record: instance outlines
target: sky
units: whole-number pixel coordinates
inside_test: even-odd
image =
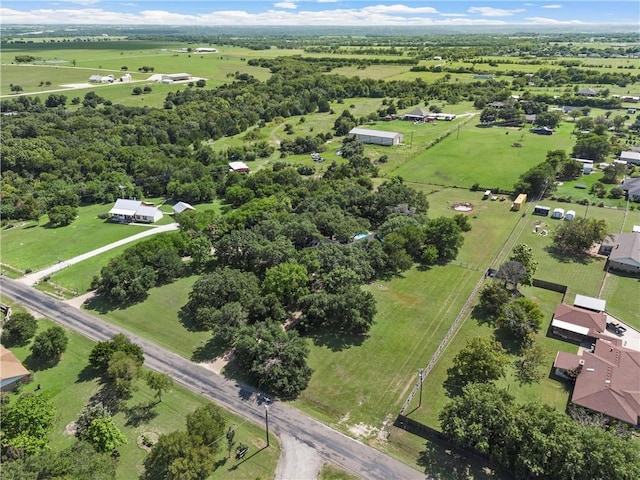
[[[139,0],[125,1],[103,0],[61,0],[55,1],[1,0],[0,15],[3,24],[61,25],[66,24],[149,25],[247,26],[254,25],[281,26],[318,25],[341,26],[367,26],[390,25],[424,26],[445,25],[456,26],[475,25],[542,25],[546,26],[620,24],[640,26],[640,3],[636,0],[580,0],[550,1],[538,0],[524,1],[502,0],[483,1],[443,0],[438,1],[412,0],[257,0]]]

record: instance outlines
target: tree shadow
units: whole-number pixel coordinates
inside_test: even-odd
[[[247,457],[245,457],[239,462],[235,464],[227,470],[230,471],[234,471],[241,465],[260,453],[261,452],[266,449],[270,447],[266,446],[263,447],[259,449],[251,455]]]
[[[190,360],[197,362],[201,362],[214,359],[222,355],[227,351],[228,347],[220,338],[214,335],[203,345],[200,346],[195,349]]]
[[[132,306],[145,300],[148,295],[145,295],[144,298],[138,298],[123,302],[112,301],[101,295],[96,295],[83,304],[87,309],[95,311],[101,314],[106,314],[115,310],[124,310]]]
[[[425,444],[425,450],[421,451],[417,460],[417,465],[421,467],[426,475],[431,479],[436,480],[465,480],[470,478],[479,479],[494,479],[499,478],[489,465],[474,466],[465,456],[457,453],[445,444],[434,439]]]
[[[92,380],[99,376],[99,372],[92,367],[91,365],[87,364],[78,374],[77,378],[75,383],[87,382]]]
[[[159,415],[158,414],[154,407],[160,402],[143,402],[129,407],[121,408],[126,418],[125,426],[137,427],[144,423],[148,423]]]
[[[102,380],[100,389],[89,399],[89,404],[102,403],[112,416],[119,412],[122,407],[124,401],[131,397],[131,391],[124,394],[118,392],[114,385],[110,382]]]
[[[204,329],[194,321],[194,319],[190,312],[183,306],[178,313],[178,320],[187,331],[192,332],[199,332],[207,329]]]
[[[584,265],[588,265],[594,260],[593,257],[585,253],[571,253],[565,252],[559,249],[552,245],[545,247],[545,249],[550,256],[555,260],[560,263],[578,263]]]
[[[24,347],[30,343],[31,339],[25,339],[17,338],[13,335],[8,335],[8,332],[5,330],[4,334],[0,338],[1,343],[8,348],[19,347]]]
[[[521,354],[522,349],[522,345],[515,340],[512,335],[507,329],[498,327],[494,331],[494,339],[501,344],[508,354],[518,356]]]
[[[34,372],[39,371],[47,370],[54,367],[58,365],[60,358],[51,359],[41,359],[30,355],[24,360],[23,364],[27,369]]]
[[[471,317],[477,321],[478,325],[488,325],[490,326],[495,324],[495,319],[493,318],[482,309],[480,305],[476,304],[471,311]]]
[[[360,346],[368,337],[368,335],[354,335],[330,333],[322,333],[320,334],[310,335],[314,345],[329,348],[331,351],[336,352],[356,346]]]

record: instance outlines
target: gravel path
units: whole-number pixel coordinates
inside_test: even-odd
[[[281,449],[281,455],[277,467],[275,477],[276,480],[316,480],[322,466],[323,462],[322,458],[318,455],[315,449],[288,435],[280,433],[279,438]]]
[[[156,227],[152,227],[147,230],[107,245],[75,257],[68,260],[62,261],[48,268],[21,277],[18,281],[24,284],[31,286],[37,283],[40,279],[57,272],[67,267],[120,246],[137,240],[143,238],[160,233],[170,231],[177,230],[179,227],[177,223],[168,224]]]

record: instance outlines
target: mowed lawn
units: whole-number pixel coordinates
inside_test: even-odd
[[[362,422],[379,427],[385,419],[394,418],[413,384],[418,369],[425,366],[498,250],[517,219],[501,202],[481,202],[479,193],[458,189],[443,189],[429,194],[430,217],[455,215],[452,205],[459,202],[474,202],[475,208],[469,215],[472,231],[465,235],[465,242],[457,260],[446,266],[438,266],[427,270],[413,269],[389,281],[380,281],[366,287],[375,295],[378,310],[373,327],[366,338],[341,345],[337,338],[323,337],[310,340],[311,350],[310,364],[314,370],[311,383],[295,404],[330,423],[342,422],[338,425],[345,429]]]
[[[135,334],[144,337],[161,346],[177,353],[188,359],[192,357],[194,350],[203,345],[211,336],[211,332],[196,332],[188,331],[179,321],[179,310],[187,303],[189,294],[198,276],[194,275],[179,279],[170,284],[153,288],[149,291],[149,295],[145,301],[119,307],[112,305],[97,297],[89,301],[85,306],[90,313],[97,315],[112,323],[130,331]]]
[[[78,217],[68,226],[54,228],[48,227],[48,217],[44,215],[39,223],[31,222],[13,222],[16,226],[9,229],[5,227],[2,231],[2,263],[15,267],[21,270],[31,269],[36,271],[54,264],[59,260],[63,261],[141,232],[151,227],[117,224],[97,218],[97,214],[106,213],[114,205],[110,204],[101,205],[80,206]]]
[[[49,435],[52,449],[57,450],[71,446],[75,441],[73,436],[65,432],[65,427],[76,419],[83,407],[101,388],[99,381],[87,368],[89,355],[95,343],[68,330],[69,345],[60,362],[55,366],[42,369],[29,360],[29,346],[11,349],[26,366],[34,371],[33,382],[23,387],[23,392],[34,392],[37,385],[41,386],[40,393],[52,401],[57,411],[54,427]],[[141,435],[151,436],[185,429],[186,414],[207,403],[206,399],[176,384],[171,391],[163,394],[163,400],[152,408],[153,416],[137,425],[128,423],[130,418],[126,413],[127,409],[144,406],[156,402],[155,393],[146,386],[143,379],[136,381],[137,388],[121,410],[113,419],[127,437],[127,445],[118,448],[120,455],[117,473],[118,480],[136,480],[140,478],[146,453],[137,443]],[[278,441],[272,438],[269,447],[240,465],[235,470],[231,469],[237,462],[232,458],[214,472],[209,480],[224,479],[273,478],[280,452]],[[227,424],[236,428],[235,441],[249,446],[249,455],[256,452],[266,445],[263,428],[226,411]],[[54,324],[48,320],[39,319],[39,329],[43,330]],[[216,459],[226,458],[226,441],[222,448]]]
[[[545,363],[541,370],[545,374],[539,384],[521,386],[514,378],[513,363],[519,358],[516,351],[509,350],[510,358],[506,376],[496,383],[505,388],[520,402],[538,401],[559,410],[564,408],[568,399],[568,393],[563,384],[549,377],[552,364],[558,350],[577,353],[577,345],[545,336],[554,310],[562,298],[561,294],[531,287],[522,287],[521,291],[525,296],[537,302],[545,314],[541,330],[536,336],[536,341],[543,347]],[[447,380],[447,370],[451,365],[454,357],[466,344],[469,339],[476,337],[493,336],[494,327],[471,316],[465,322],[423,384],[423,405],[418,409],[418,396],[415,397],[408,410],[410,417],[439,430],[438,414],[450,399],[444,385]]]
[[[456,132],[431,148],[427,149],[390,173],[415,183],[434,184],[469,188],[476,183],[483,187],[511,190],[520,175],[532,167],[544,161],[548,151],[557,149],[570,150],[574,142],[571,137],[572,125],[562,124],[554,135],[548,136],[534,134],[528,131],[528,127],[521,129],[509,129],[501,127],[482,128],[478,126],[479,120],[476,116],[474,120],[461,127],[459,134]],[[512,143],[519,143],[522,147],[513,147]]]

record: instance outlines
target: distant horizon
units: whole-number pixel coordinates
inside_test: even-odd
[[[474,1],[470,0],[429,1],[415,0],[262,0],[210,1],[188,0],[179,2],[164,0],[142,0],[134,1],[98,0],[18,1],[3,0],[0,12],[4,25],[137,26],[264,27],[292,27],[311,26],[342,27],[375,27],[382,26],[413,27],[569,27],[638,27],[640,23],[640,11],[637,0],[594,1],[590,0],[535,0],[525,1],[503,0]]]

